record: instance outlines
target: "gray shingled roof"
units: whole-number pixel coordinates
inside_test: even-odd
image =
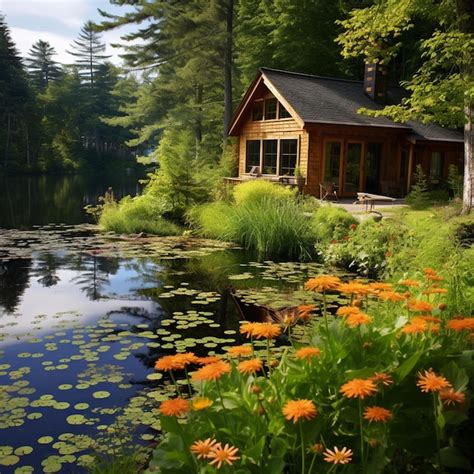
[[[432,124],[424,124],[417,122],[410,122],[403,124],[395,122],[385,117],[371,117],[366,115],[358,114],[357,110],[362,107],[373,109],[380,109],[384,107],[377,104],[363,93],[363,82],[356,81],[308,75],[266,68],[262,68],[261,71],[288,102],[298,114],[304,122],[315,123],[328,123],[387,127],[411,130],[413,138],[421,140],[463,141],[462,134],[455,130],[448,129]],[[398,103],[404,95],[404,90],[399,87],[392,87],[388,89],[387,103]]]

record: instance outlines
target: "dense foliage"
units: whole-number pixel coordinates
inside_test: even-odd
[[[393,285],[386,283],[341,282],[336,276],[319,275],[307,281],[305,304],[282,311],[280,323],[241,323],[240,331],[250,342],[229,348],[227,354],[205,358],[186,353],[164,356],[155,363],[156,370],[170,373],[175,381],[185,370],[187,382],[177,388],[178,397],[162,402],[159,409],[164,436],[155,449],[148,472],[179,473],[208,472],[269,473],[287,472],[292,473],[333,472],[340,466],[346,472],[441,472],[449,468],[470,470],[469,449],[469,405],[471,397],[473,369],[470,347],[474,318],[453,316],[452,309],[445,304],[447,291],[442,286],[443,277],[427,267],[416,279],[398,281]],[[346,295],[346,306],[340,306],[334,314],[327,311],[327,303],[338,294]],[[284,339],[288,345],[280,346]]]

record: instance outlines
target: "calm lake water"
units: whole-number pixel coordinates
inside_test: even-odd
[[[158,238],[126,239],[97,234],[91,226],[50,226],[21,231],[14,229],[0,231],[0,473],[40,472],[83,472],[93,453],[105,454],[119,447],[147,446],[155,440],[160,428],[157,407],[160,401],[175,395],[174,386],[167,377],[154,371],[153,364],[160,356],[178,351],[192,351],[201,356],[225,352],[226,348],[241,341],[238,331],[238,315],[228,292],[235,289],[244,300],[280,307],[306,302],[302,284],[307,277],[321,272],[320,265],[313,263],[253,261],[240,250],[212,241],[178,238]]]
[[[108,187],[112,187],[116,198],[120,198],[126,195],[137,195],[142,188],[138,181],[146,176],[146,172],[130,171],[124,171],[106,175],[98,173],[60,176],[52,175],[30,176],[0,176],[0,228],[27,228],[33,225],[43,225],[53,223],[78,224],[85,222],[89,219],[84,210],[84,206],[97,204],[97,197],[103,196]]]

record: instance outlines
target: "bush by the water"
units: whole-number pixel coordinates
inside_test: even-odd
[[[189,220],[198,230],[204,236],[238,243],[248,250],[254,251],[263,256],[284,256],[292,258],[301,258],[307,256],[311,252],[314,240],[310,220],[305,216],[303,207],[299,201],[295,198],[293,190],[261,180],[256,180],[237,185],[233,192],[235,202],[225,203],[220,201],[197,207],[188,213]]]
[[[99,225],[108,230],[119,233],[136,233],[143,232],[165,236],[182,234],[182,228],[162,217],[162,209],[158,202],[154,201],[152,196],[146,194],[132,198],[128,196],[124,198],[118,203],[108,203],[103,208],[99,220]]]
[[[332,206],[326,206],[319,208],[313,216],[312,221],[314,232],[319,241],[327,242],[344,238],[348,233],[352,225],[356,225],[359,221],[343,208]]]

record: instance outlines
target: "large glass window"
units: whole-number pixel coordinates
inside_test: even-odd
[[[430,180],[431,184],[439,184],[442,176],[443,156],[442,152],[433,152],[431,156],[430,171]]]
[[[279,119],[290,118],[291,118],[291,116],[289,112],[286,109],[280,102],[279,104]]]
[[[297,163],[297,149],[298,145],[296,139],[285,139],[280,141],[280,174],[285,175],[294,176]]]
[[[383,143],[373,143],[369,142],[367,145],[366,161],[365,165],[366,181],[364,191],[371,193],[375,193],[379,192],[380,171],[382,159]]]
[[[259,121],[263,120],[263,110],[264,104],[262,100],[254,102],[252,110],[252,120],[255,121]]]
[[[354,194],[359,191],[360,171],[360,166],[362,154],[362,143],[347,143],[347,155],[345,175],[344,184],[344,192],[350,194]]]
[[[277,174],[277,148],[278,140],[263,140],[263,174]]]
[[[339,182],[340,171],[341,149],[341,142],[327,142],[325,149],[324,176],[324,181],[332,183],[338,186]]]
[[[277,99],[271,98],[273,99],[269,99],[265,100],[265,114],[264,119],[267,120],[272,120],[277,118],[277,103],[278,105]]]
[[[248,140],[246,147],[246,161],[245,172],[250,173],[253,167],[260,167],[260,140]]]

